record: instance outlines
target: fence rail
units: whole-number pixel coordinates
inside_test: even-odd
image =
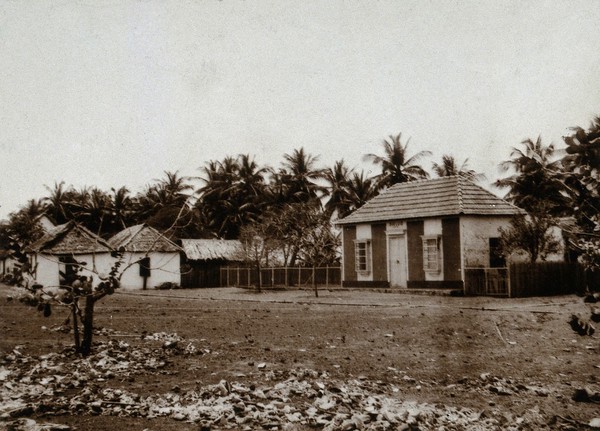
[[[247,287],[252,286],[273,287],[293,287],[312,286],[315,284],[320,287],[341,286],[341,267],[272,267],[259,269],[251,267],[222,267],[220,271],[220,282],[221,286]]]

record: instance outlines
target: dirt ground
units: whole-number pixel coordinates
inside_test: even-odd
[[[99,393],[118,390],[144,400],[183,394],[200,394],[197,399],[222,399],[211,395],[221,385],[227,386],[226,396],[234,392],[229,386],[235,384],[239,393],[256,393],[257,387],[274,388],[280,383],[299,385],[309,380],[311,391],[282,397],[276,407],[285,412],[280,423],[265,422],[254,407],[256,422],[228,423],[223,416],[210,424],[172,413],[161,415],[127,414],[125,410],[57,411],[24,410],[21,415],[35,420],[66,424],[79,430],[137,430],[266,429],[594,429],[585,425],[600,415],[599,403],[572,400],[578,389],[600,392],[600,345],[598,336],[582,337],[571,330],[568,321],[573,313],[589,315],[589,306],[576,296],[519,299],[473,298],[404,294],[363,290],[321,290],[317,299],[312,291],[298,290],[255,292],[235,288],[159,291],[119,292],[99,303],[96,308],[97,348],[116,342],[125,353],[146,348],[150,336],[158,340],[177,333],[180,345],[193,346],[194,354],[171,354],[160,369],[111,374],[92,383]],[[50,318],[6,296],[15,296],[14,288],[0,286],[0,396],[0,414],[18,397],[14,376],[32,375],[25,369],[44,355],[61,352],[73,343],[70,335],[56,330],[67,317],[67,309],[56,308]],[[477,415],[480,424],[449,419],[399,419],[370,415],[379,425],[369,428],[367,398],[408,402],[447,412],[456,407]],[[349,390],[366,395],[347,407],[346,422],[333,425],[332,408],[322,405],[324,399],[336,401]],[[77,397],[86,385],[70,387],[66,397]],[[5,415],[0,424],[8,430],[10,417]],[[247,398],[242,398],[245,411],[249,411]],[[19,362],[18,357],[34,358]],[[306,413],[308,403],[314,410]]]

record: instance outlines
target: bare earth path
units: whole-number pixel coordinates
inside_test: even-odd
[[[321,290],[317,299],[311,290],[252,292],[236,288],[132,292],[120,292],[98,304],[96,314],[97,344],[94,356],[86,361],[62,353],[72,342],[70,336],[57,330],[67,317],[66,310],[57,308],[49,319],[15,300],[5,300],[15,289],[0,285],[0,415],[0,427],[14,426],[17,416],[68,425],[81,430],[135,429],[139,430],[262,429],[593,429],[585,424],[600,416],[600,404],[571,399],[578,389],[588,388],[591,393],[600,391],[600,344],[597,337],[580,337],[573,332],[567,322],[572,313],[588,314],[588,306],[576,296],[517,299],[471,298],[412,295],[361,290]]]

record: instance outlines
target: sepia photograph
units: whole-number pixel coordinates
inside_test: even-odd
[[[328,0],[0,0],[0,431],[208,431],[212,430],[327,431],[538,431],[600,430],[600,0]]]

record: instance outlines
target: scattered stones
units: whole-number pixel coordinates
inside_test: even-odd
[[[437,429],[479,430],[484,429],[508,429],[508,423],[516,429],[540,429],[547,425],[542,413],[533,411],[518,417],[490,409],[483,412],[472,409],[404,400],[400,388],[407,385],[417,389],[434,387],[438,382],[420,381],[392,367],[396,384],[372,380],[363,375],[345,380],[334,378],[332,374],[303,368],[284,369],[268,366],[266,362],[247,362],[260,370],[261,381],[249,384],[225,380],[212,385],[196,385],[192,390],[175,384],[169,392],[145,396],[123,389],[109,387],[111,379],[123,379],[146,373],[166,373],[170,355],[201,354],[203,349],[191,349],[192,344],[175,334],[157,333],[143,336],[141,345],[132,346],[121,340],[112,340],[96,344],[93,355],[83,359],[68,351],[35,357],[24,355],[18,347],[0,359],[0,400],[11,400],[0,405],[0,420],[21,424],[10,429],[33,431],[54,429],[66,431],[70,428],[45,428],[23,417],[39,414],[61,414],[123,416],[146,418],[163,417],[194,424],[200,429],[275,429],[292,431],[313,428],[326,430]],[[552,396],[552,391],[535,384],[525,383],[484,373],[478,377],[466,377],[444,387],[451,392],[474,391],[489,399],[489,406],[500,404],[499,397],[517,396],[521,393],[530,392],[542,397]],[[600,396],[590,389],[578,390],[574,399],[584,402],[596,402]]]

